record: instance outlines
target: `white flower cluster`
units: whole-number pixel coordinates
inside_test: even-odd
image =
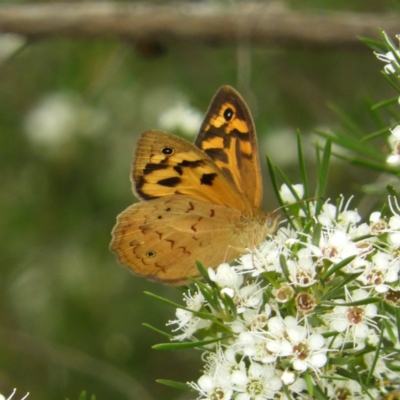
[[[400,125],[396,125],[393,129],[390,129],[391,134],[388,138],[388,140],[391,151],[386,160],[387,163],[396,166],[400,164]],[[381,61],[385,62],[384,70],[387,75],[395,74],[396,72],[399,73],[400,69],[400,50],[396,50],[394,51],[390,51],[383,54],[381,53],[375,52],[376,57]],[[390,40],[386,33],[383,33],[386,42],[390,44]],[[400,35],[396,35],[396,37],[400,42]],[[400,104],[400,96],[398,101]]]
[[[16,389],[13,389],[13,391],[9,397],[7,397],[7,399],[4,396],[0,394],[0,400],[7,400],[11,400],[16,392]],[[28,398],[29,394],[28,392],[21,400],[24,400]]]
[[[399,337],[395,310],[400,304],[399,272],[400,268],[400,208],[395,198],[389,199],[392,216],[386,219],[378,212],[372,213],[369,222],[361,222],[361,216],[340,198],[337,207],[327,201],[316,216],[317,204],[308,203],[309,217],[298,217],[250,253],[242,256],[235,267],[224,263],[215,270],[209,269],[210,284],[198,285],[194,291],[185,296],[186,309],[177,309],[175,324],[180,333],[176,340],[203,340],[221,338],[218,344],[214,343],[204,355],[205,364],[203,374],[196,383],[189,383],[199,394],[199,399],[237,400],[288,399],[307,398],[311,390],[318,391],[325,399],[368,399],[377,398],[386,380],[400,380],[399,369]],[[204,320],[198,312],[209,313],[210,317]],[[295,187],[297,192],[302,196],[302,187]],[[349,379],[349,374],[358,378]]]
[[[161,114],[159,118],[159,122],[162,128],[168,131],[174,131],[179,130],[189,135],[194,135],[198,133],[198,128],[202,122],[202,114],[197,110],[191,107],[185,102],[179,102],[169,107],[165,112]]]
[[[400,57],[400,51],[396,49],[395,53],[392,51],[387,52],[384,54],[376,52],[374,52],[374,53],[379,60],[385,62],[384,70],[386,74],[393,74],[400,70],[400,65],[399,61]],[[385,32],[383,32],[383,34],[387,43],[391,43],[389,38]],[[400,42],[400,35],[396,35],[396,37]]]
[[[400,163],[400,124],[393,129],[390,130],[391,134],[388,138],[389,145],[391,149],[391,153],[387,156],[386,162],[389,164],[395,165],[399,165]]]

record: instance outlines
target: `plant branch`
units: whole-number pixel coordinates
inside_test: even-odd
[[[384,29],[389,36],[398,33],[398,16],[391,14],[353,13],[305,13],[274,6],[275,3],[246,2],[232,6],[224,4],[202,3],[160,5],[140,3],[86,3],[69,3],[5,5],[0,5],[0,32],[21,34],[31,38],[56,36],[93,38],[116,37],[129,39],[135,42],[146,41],[201,41],[211,44],[230,44],[243,41],[256,45],[271,45],[293,47],[364,47],[355,37],[360,36],[378,38],[377,27]]]

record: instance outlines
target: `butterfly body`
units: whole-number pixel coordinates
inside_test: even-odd
[[[131,178],[134,193],[142,201],[129,207],[118,216],[113,232],[111,247],[121,263],[129,267],[134,273],[168,284],[186,284],[188,276],[199,276],[195,263],[199,261],[207,267],[216,267],[223,262],[230,262],[249,248],[254,248],[270,233],[274,232],[278,223],[278,217],[259,209],[262,195],[262,187],[256,138],[251,116],[243,100],[235,90],[224,85],[217,93],[213,100],[194,145],[172,134],[160,131],[145,131],[139,138],[134,155]]]

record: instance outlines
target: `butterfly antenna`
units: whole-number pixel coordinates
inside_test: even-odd
[[[299,204],[304,202],[318,200],[324,200],[324,198],[320,196],[315,196],[313,197],[299,200],[293,203],[283,205],[279,207],[274,210],[273,209],[273,214],[274,213],[284,208],[289,207],[293,205]]]

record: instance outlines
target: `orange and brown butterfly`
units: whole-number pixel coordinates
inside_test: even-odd
[[[385,400],[399,400],[400,398],[400,390],[395,390],[397,391],[394,391],[388,394],[384,397],[382,398]]]
[[[112,232],[111,250],[115,252],[120,262],[131,269],[134,273],[162,283],[177,285],[188,283],[188,276],[199,277],[196,261],[200,262],[206,267],[216,267],[222,263],[232,261],[247,250],[256,246],[277,229],[279,218],[276,214],[263,212],[260,208],[262,197],[262,184],[256,134],[252,118],[248,108],[239,93],[229,86],[223,86],[218,90],[211,103],[194,144],[176,136],[162,131],[152,130],[143,132],[139,138],[134,153],[131,177],[133,192],[141,201],[130,206],[117,217],[117,222]]]
[[[379,389],[386,394],[381,394],[383,395],[378,398],[381,400],[399,400],[400,398],[400,387],[399,382],[393,381],[383,381],[384,387]]]

